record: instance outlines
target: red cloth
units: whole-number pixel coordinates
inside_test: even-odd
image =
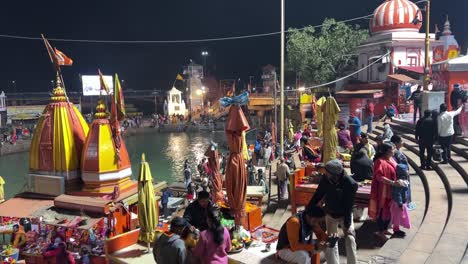
[[[218,150],[216,149],[212,150],[212,146],[210,145],[206,151],[204,155],[208,157],[208,167],[209,167],[211,171],[212,180],[212,184],[211,193],[213,198],[213,202],[224,201],[224,195],[222,189],[223,184],[221,174],[220,176],[219,169],[219,159]]]
[[[236,225],[245,225],[245,205],[247,185],[247,174],[242,151],[242,132],[247,130],[250,128],[246,118],[241,108],[234,105],[230,107],[225,130],[230,152],[226,167],[226,190],[228,199],[228,203],[232,213],[234,214]]]
[[[396,173],[396,163],[392,160],[394,159],[388,160],[380,158],[374,162],[374,172],[371,187],[370,199],[368,211],[369,217],[373,219],[377,219],[381,210],[382,210],[382,216],[383,220],[390,220],[391,215],[390,211],[390,207],[392,199],[392,190],[391,185],[385,184],[383,182],[383,177],[387,178],[390,180],[397,180]]]

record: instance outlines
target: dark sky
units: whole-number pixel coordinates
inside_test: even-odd
[[[125,1],[121,0],[41,1],[28,0],[26,1],[3,1],[0,5],[0,34],[6,34],[38,37],[42,33],[51,38],[93,39],[106,40],[159,40],[192,39],[222,37],[280,31],[280,0],[264,0],[194,0]],[[106,74],[119,73],[121,79],[125,79],[128,89],[168,89],[175,76],[190,59],[202,64],[200,52],[206,49],[210,54],[206,63],[218,78],[241,78],[245,80],[251,75],[259,76],[260,67],[268,63],[279,65],[280,44],[278,35],[252,39],[190,44],[96,44],[88,43],[52,42],[52,44],[75,60],[73,67],[64,68],[65,80],[70,90],[80,90],[79,74],[96,74],[98,66]],[[42,42],[35,40],[16,40],[0,38],[1,47],[0,52],[0,90],[9,90],[9,81],[16,80],[18,91],[50,91],[50,81],[54,76],[49,59]],[[331,0],[325,1],[293,0],[286,2],[286,27],[300,27],[312,24],[320,24],[325,17],[333,17],[339,20],[370,14],[384,0]],[[468,20],[465,14],[468,7],[468,0],[434,0],[432,4],[432,22],[443,25],[445,14],[450,14],[452,29],[465,52],[468,46]],[[367,26],[368,20],[355,22]]]

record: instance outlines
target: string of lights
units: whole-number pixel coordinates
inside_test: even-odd
[[[255,34],[236,36],[226,37],[212,38],[196,39],[174,40],[102,40],[80,39],[52,38],[48,38],[48,40],[59,42],[89,43],[96,43],[119,44],[160,44],[183,43],[192,43],[213,42],[220,41],[237,40],[253,38],[265,37],[277,35],[282,34],[279,30],[278,32],[274,32]],[[0,38],[4,38],[22,40],[38,40],[42,41],[44,40],[40,37],[22,36],[18,35],[0,34]],[[348,19],[339,21],[338,22],[342,23],[346,23],[359,20],[368,19],[374,16],[374,13],[367,15]],[[304,27],[297,29],[288,30],[284,31],[290,33],[288,32],[299,31],[304,30],[310,27],[317,28],[323,27],[321,25],[316,25],[312,26]],[[426,0],[421,0],[413,3],[417,4],[428,1]],[[404,8],[403,6],[398,8]]]

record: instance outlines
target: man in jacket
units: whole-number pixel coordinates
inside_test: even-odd
[[[431,110],[424,110],[424,117],[417,122],[416,126],[415,137],[418,142],[419,146],[419,155],[421,164],[420,168],[430,170],[431,168],[431,161],[433,153],[433,144],[435,143],[437,136],[437,129],[435,120],[431,116]],[[427,151],[427,157],[424,156]]]
[[[320,182],[314,195],[310,201],[308,207],[316,206],[320,201],[324,200],[325,204],[327,234],[332,236],[338,233],[339,225],[343,230],[345,237],[347,259],[347,263],[357,263],[355,234],[352,211],[355,195],[359,186],[344,170],[341,161],[336,159],[328,162],[325,166],[325,173],[326,177],[322,177]],[[338,244],[331,248],[327,249],[326,254],[327,263],[332,264],[339,264],[339,257]]]
[[[283,225],[280,231],[276,250],[279,258],[289,263],[306,264],[311,264],[311,255],[315,254],[317,251],[325,249],[327,245],[327,235],[320,227],[320,223],[325,215],[324,211],[320,208],[315,206],[306,207],[306,210],[290,217]],[[312,240],[313,234],[317,237],[317,241]]]
[[[413,123],[416,123],[416,117],[418,110],[419,112],[419,118],[421,118],[421,114],[422,98],[422,86],[420,85],[418,85],[417,89],[411,95],[408,99],[408,101],[413,101],[414,109],[413,119]]]
[[[441,146],[443,151],[442,156],[443,160],[442,164],[447,164],[451,159],[451,145],[452,137],[455,133],[454,128],[454,118],[461,113],[463,107],[461,106],[455,111],[447,111],[447,106],[445,103],[440,105],[440,114],[437,121],[438,127],[439,142]]]
[[[284,158],[280,158],[280,163],[277,168],[277,172],[276,173],[278,181],[279,199],[282,200],[285,198],[285,195],[287,191],[287,185],[289,177],[291,174],[290,169],[289,171],[289,166],[285,163]]]
[[[155,240],[153,251],[154,258],[157,264],[158,263],[185,264],[187,257],[187,252],[184,240],[181,239],[181,236],[186,228],[188,228],[188,225],[185,219],[180,217],[176,217],[171,221],[170,230],[171,231],[165,232],[158,236]]]
[[[200,191],[197,195],[197,200],[188,205],[184,213],[184,218],[188,223],[201,231],[208,229],[207,218],[206,214],[212,205],[210,199],[210,194],[206,191]]]

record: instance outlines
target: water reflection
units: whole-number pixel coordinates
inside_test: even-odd
[[[196,172],[196,162],[202,158],[211,141],[219,143],[220,151],[225,151],[224,147],[226,141],[224,132],[217,132],[213,133],[195,133],[191,134],[181,133],[171,133],[167,134],[149,133],[131,137],[125,139],[132,164],[133,178],[137,180],[141,158],[141,154],[145,152],[146,158],[150,165],[153,178],[157,181],[164,181],[171,182],[183,179],[183,164],[185,159],[189,159],[192,164],[192,171]],[[5,195],[9,198],[20,192],[27,181],[28,165],[28,153],[19,153],[0,157],[0,175],[6,180]]]

